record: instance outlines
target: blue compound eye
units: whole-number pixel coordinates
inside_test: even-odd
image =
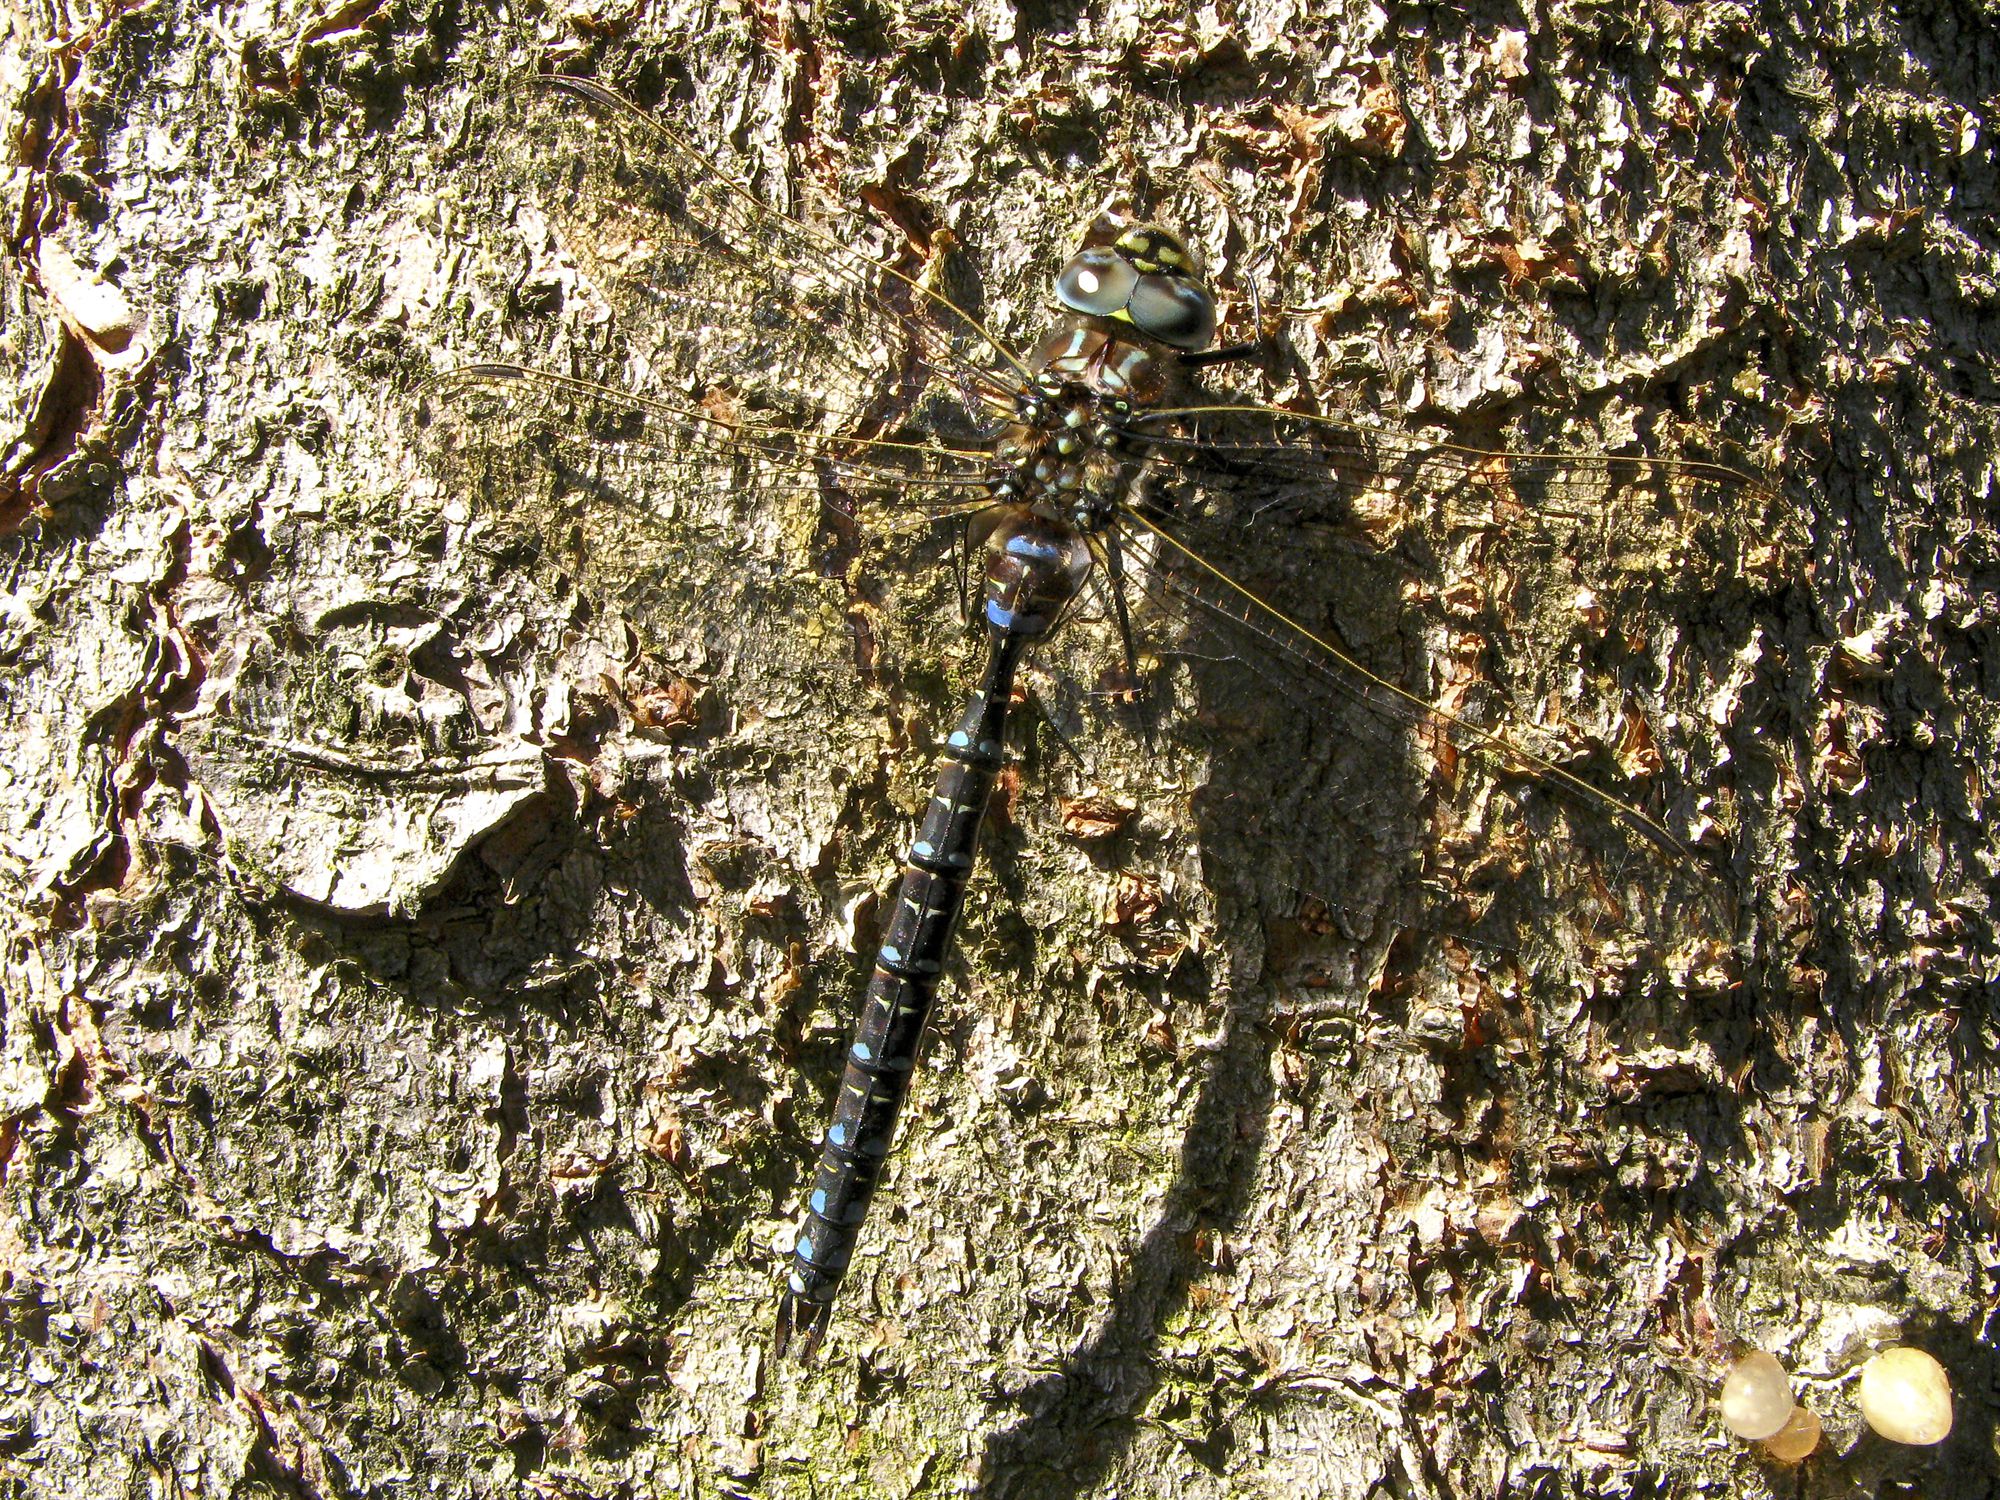
[[[1076,312],[1108,317],[1124,309],[1139,281],[1136,270],[1112,248],[1101,247],[1082,251],[1065,266],[1055,284],[1057,300]]]
[[[1204,288],[1187,278],[1161,275],[1140,276],[1127,304],[1127,316],[1137,329],[1176,349],[1193,352],[1206,348],[1213,339],[1217,317],[1212,299]]]

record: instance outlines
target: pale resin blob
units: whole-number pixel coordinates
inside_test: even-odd
[[[1752,1351],[1736,1361],[1725,1378],[1718,1397],[1719,1412],[1724,1425],[1739,1437],[1752,1440],[1770,1438],[1784,1427],[1794,1405],[1786,1370],[1772,1355],[1762,1351]]]
[[[1879,1352],[1862,1369],[1857,1400],[1863,1415],[1876,1432],[1893,1441],[1915,1445],[1940,1443],[1950,1432],[1953,1419],[1950,1385],[1942,1366],[1929,1354],[1916,1348],[1896,1347]]]

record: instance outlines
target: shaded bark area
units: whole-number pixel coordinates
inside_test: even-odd
[[[1996,27],[1974,6],[1823,6],[1233,7],[1190,19],[1169,7],[553,7],[503,18],[418,5],[17,11],[0,47],[8,253],[0,258],[4,1032],[0,1037],[0,1468],[24,1494],[1373,1495],[1991,1494],[1995,1479],[1996,739]],[[1270,690],[1213,661],[1170,662],[1157,714],[1090,717],[1102,631],[1052,655],[1034,688],[1047,719],[1007,782],[901,1145],[820,1365],[774,1369],[764,1355],[784,1250],[896,862],[979,653],[955,622],[947,535],[858,538],[784,511],[755,540],[794,562],[768,615],[665,628],[616,614],[558,535],[504,525],[423,477],[414,429],[422,379],[463,360],[584,345],[600,329],[480,134],[479,90],[549,67],[602,77],[740,167],[770,200],[958,295],[1021,344],[1041,329],[1046,280],[1096,209],[1120,200],[1189,230],[1241,326],[1254,282],[1285,331],[1256,396],[1474,443],[1721,458],[1767,475],[1811,541],[1795,573],[1704,608],[1662,558],[1659,596],[1692,622],[1639,644],[1667,687],[1742,657],[1707,718],[1636,707],[1624,726],[1713,792],[1743,922],[1718,966],[1649,962],[1518,883],[1464,787],[1432,761],[1270,728]],[[1709,1406],[1729,1355],[1774,1351],[1829,1434],[1804,1467],[1782,1467],[1723,1432]],[[1898,1340],[1930,1349],[1953,1378],[1958,1425],[1934,1451],[1871,1437],[1852,1404],[1858,1364]],[[1527,604],[1468,626],[1559,675],[1569,626]],[[1346,830],[1409,829],[1398,861],[1364,864]],[[1419,642],[1447,692],[1453,639]],[[663,474],[656,510],[703,520]]]

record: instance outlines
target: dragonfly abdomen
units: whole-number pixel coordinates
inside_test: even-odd
[[[1026,645],[1054,627],[1088,570],[1090,553],[1074,530],[1021,511],[996,528],[988,542],[986,613],[990,629],[986,673],[946,743],[931,799],[906,860],[895,903],[873,970],[795,1245],[775,1339],[778,1354],[810,1355],[822,1334],[888,1155],[976,855],[980,829],[995,780],[1005,761],[1004,742],[1016,671]]]
[[[981,821],[998,771],[1012,674],[1011,661],[1002,681],[983,683],[949,743],[920,832],[909,853],[887,933],[878,952],[797,1239],[778,1334],[779,1352],[796,1339],[802,1357],[817,1343],[886,1162],[973,864]]]

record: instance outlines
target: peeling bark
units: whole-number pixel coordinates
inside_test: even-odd
[[[572,5],[499,23],[445,8],[125,8],[88,23],[44,7],[9,18],[0,71],[8,231],[0,269],[0,524],[6,545],[0,887],[9,926],[0,1068],[0,1470],[31,1495],[211,1494],[1814,1495],[1992,1492],[1995,1274],[1995,480],[1994,27],[1976,9],[1556,6],[1536,13],[940,10],[855,4],[829,13]],[[1641,962],[1560,903],[1509,905],[1523,861],[1425,759],[1263,733],[1269,690],[1194,661],[1151,731],[1117,718],[1074,749],[1037,732],[1008,781],[904,1137],[821,1364],[799,1373],[763,1358],[783,1251],[900,849],[975,663],[935,537],[865,546],[786,513],[766,535],[797,630],[717,618],[696,638],[620,619],[551,535],[501,524],[423,477],[413,423],[421,380],[588,302],[484,163],[479,90],[545,68],[590,72],[671,118],[829,233],[938,278],[1023,342],[1041,327],[1045,278],[1098,207],[1121,199],[1190,230],[1240,321],[1254,281],[1283,315],[1288,353],[1266,397],[1431,430],[1447,440],[1728,458],[1766,473],[1810,537],[1811,567],[1713,607],[1661,557],[1661,595],[1694,615],[1633,651],[1720,686],[1708,718],[1634,709],[1586,733],[1638,781],[1656,759],[1711,787],[1746,919],[1721,968]],[[1788,1469],[1725,1434],[1710,1405],[1729,1355],[1774,1351],[1828,1431],[1820,1454]],[[1852,1400],[1859,1363],[1895,1340],[1930,1349],[1954,1381],[1958,1425],[1934,1451],[1866,1434]],[[1529,685],[1574,665],[1575,599],[1501,616]],[[1081,636],[1037,681],[1051,721],[1078,725],[1104,643]],[[1411,826],[1398,861],[1366,863],[1343,829]],[[1410,917],[1412,913],[1496,902],[1504,916],[1454,934]],[[1451,640],[1421,642],[1448,690]]]

